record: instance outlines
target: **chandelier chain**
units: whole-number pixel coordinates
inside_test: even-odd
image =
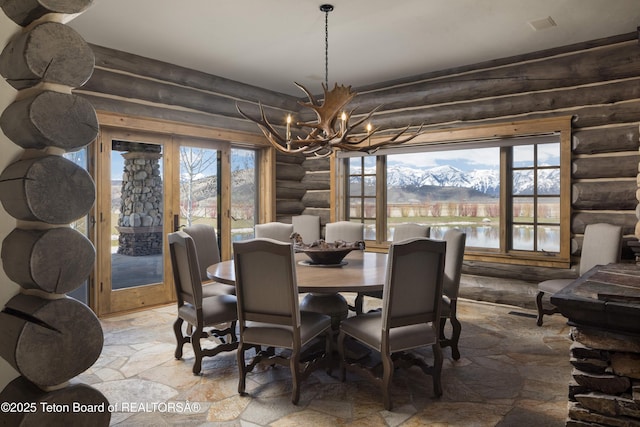
[[[325,10],[325,84],[327,88],[328,86],[328,20],[329,10]]]

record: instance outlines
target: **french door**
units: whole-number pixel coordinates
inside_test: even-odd
[[[167,303],[173,299],[171,272],[165,236],[176,228],[172,220],[172,204],[174,164],[171,136],[103,128],[98,141],[99,146],[97,174],[98,201],[97,218],[98,224],[96,249],[98,256],[96,268],[97,314],[103,315]]]
[[[97,231],[96,246],[97,254],[94,309],[99,316],[168,303],[174,300],[173,280],[166,235],[187,225],[205,223],[216,228],[223,260],[231,258],[231,241],[252,237],[254,224],[259,212],[258,158],[260,150],[234,147],[227,141],[124,129],[103,126],[98,141],[97,153],[96,181],[98,198],[96,211]]]

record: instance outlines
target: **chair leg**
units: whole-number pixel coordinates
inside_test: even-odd
[[[560,312],[558,308],[554,306],[552,309],[544,309],[542,302],[542,299],[545,292],[541,291],[537,294],[536,301],[537,309],[538,313],[537,322],[537,326],[542,326],[543,322],[543,315],[551,315]]]
[[[394,364],[390,354],[381,354],[382,363],[383,367],[382,390],[383,394],[383,403],[386,410],[390,411],[392,410],[391,391],[390,391],[394,368]]]
[[[451,304],[450,321],[452,325],[452,335],[450,339],[450,342],[452,357],[455,361],[460,359],[460,354],[458,346],[459,339],[461,334],[461,324],[457,318],[457,307],[456,305],[457,301],[452,301]]]
[[[536,298],[536,302],[538,314],[537,319],[537,326],[542,326],[543,322],[544,309],[543,308],[542,304],[542,300],[544,293],[545,292],[539,291]]]
[[[438,342],[432,346],[434,359],[433,372],[432,374],[433,378],[433,384],[434,394],[438,397],[442,396],[443,393],[441,381],[441,376],[443,361],[442,350]]]
[[[241,343],[237,350],[237,363],[239,372],[238,391],[239,395],[246,395],[245,388],[246,390],[246,376],[247,370],[245,362],[245,346]]]
[[[183,336],[182,331],[183,319],[178,317],[173,325],[174,332],[176,339],[177,346],[174,355],[177,360],[181,359],[183,352],[183,347],[184,343],[189,342],[189,337]]]
[[[194,353],[195,358],[193,368],[193,375],[199,375],[201,371],[202,360],[203,358],[203,353],[200,342],[200,339],[203,335],[203,329],[201,325],[197,325],[194,330],[191,337],[191,341]]]
[[[363,294],[359,292],[356,297],[354,301],[354,310],[356,314],[356,315],[360,315],[364,313],[363,312],[364,294]]]
[[[300,394],[300,369],[299,365],[300,359],[300,349],[294,349],[289,360],[292,379],[292,398],[291,400],[294,405],[298,405]]]

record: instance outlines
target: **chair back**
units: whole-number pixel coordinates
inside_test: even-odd
[[[193,305],[197,309],[202,308],[202,283],[200,277],[200,269],[198,263],[194,241],[188,234],[182,231],[178,231],[168,235],[170,254],[178,306],[182,306],[184,301]]]
[[[457,299],[459,291],[463,260],[466,241],[466,233],[454,228],[447,230],[442,238],[446,243],[446,250],[443,287],[443,293],[452,300]]]
[[[298,215],[292,217],[293,232],[298,233],[302,238],[304,243],[310,244],[320,239],[320,217],[315,215]]]
[[[220,262],[220,254],[215,227],[205,224],[194,224],[183,228],[183,231],[189,235],[192,238],[195,245],[198,262],[200,270],[200,277],[203,282],[209,281],[206,271],[207,267]]]
[[[293,232],[293,225],[280,222],[268,222],[270,223],[258,224],[255,225],[255,238],[266,238],[275,240],[286,243],[291,242],[291,235]]]
[[[252,321],[286,325],[290,325],[296,328],[300,328],[300,318],[293,244],[280,242],[273,239],[254,239],[244,241],[234,242],[233,246],[238,316],[241,329],[246,321]]]
[[[395,225],[393,235],[392,242],[399,242],[407,239],[419,237],[429,237],[430,233],[430,228],[431,227],[415,223],[403,223]]]
[[[582,275],[592,268],[596,265],[605,265],[611,263],[618,262],[621,256],[622,238],[622,227],[605,223],[587,224],[585,230],[580,262],[579,274]]]
[[[440,302],[442,295],[446,242],[424,238],[418,238],[392,244],[389,251],[385,284],[383,291],[383,307],[382,311],[383,325],[383,334],[388,333],[392,327],[406,326],[412,324],[432,322],[432,327],[436,328],[440,315]]]
[[[359,223],[347,221],[337,221],[339,222],[328,223],[326,224],[325,233],[325,241],[328,243],[332,243],[340,240],[351,243],[364,240],[364,223]]]

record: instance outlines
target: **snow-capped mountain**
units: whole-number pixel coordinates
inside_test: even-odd
[[[415,168],[404,166],[389,166],[387,172],[388,187],[405,189],[412,188],[418,188],[427,186],[469,188],[492,197],[498,196],[500,188],[499,171],[490,169],[479,169],[467,172],[449,165],[425,169]],[[541,170],[538,177],[538,185],[539,193],[546,194],[559,194],[559,169]],[[516,173],[514,177],[514,194],[533,194],[534,181],[531,173]]]

